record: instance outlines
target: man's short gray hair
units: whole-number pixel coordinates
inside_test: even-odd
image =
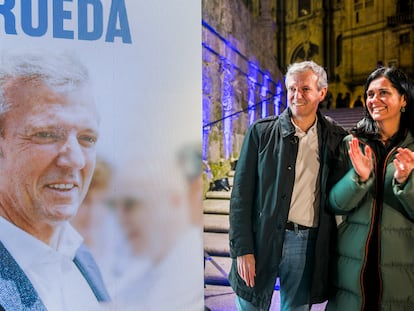
[[[313,61],[304,61],[302,62],[294,63],[290,65],[289,66],[286,74],[285,81],[287,81],[288,77],[308,71],[313,71],[314,73],[317,77],[318,89],[320,90],[323,88],[327,88],[328,86],[327,75],[325,69]]]
[[[10,104],[5,100],[3,87],[4,83],[11,79],[18,78],[23,78],[27,81],[43,82],[45,84],[55,92],[60,93],[65,93],[71,91],[89,83],[89,76],[86,67],[75,57],[67,52],[61,54],[33,52],[34,53],[23,53],[19,54],[3,53],[0,58],[0,117],[10,108]]]

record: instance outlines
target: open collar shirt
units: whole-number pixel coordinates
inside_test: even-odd
[[[288,220],[295,223],[309,227],[316,227],[318,223],[319,202],[320,198],[319,191],[319,174],[320,162],[318,142],[317,119],[307,132],[302,131],[292,120],[298,139],[298,152],[296,160],[295,173],[295,179],[291,201],[290,212],[289,210]]]
[[[50,311],[89,310],[95,310],[100,306],[93,292],[85,279],[73,261],[77,250],[84,240],[69,223],[65,223],[53,243],[53,248],[24,231],[0,216],[0,239],[4,245],[29,279],[46,308]]]

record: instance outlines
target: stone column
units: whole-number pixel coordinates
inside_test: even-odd
[[[257,69],[258,71],[257,65],[251,62],[249,64],[249,74],[247,78],[248,90],[248,107],[249,125],[250,125],[255,121],[256,117],[256,95],[257,73]]]
[[[223,127],[223,147],[224,159],[230,159],[232,151],[232,137],[233,129],[232,131],[233,121],[231,115],[233,112],[233,100],[234,100],[232,83],[234,76],[232,65],[229,61],[225,60],[222,65],[222,105]]]

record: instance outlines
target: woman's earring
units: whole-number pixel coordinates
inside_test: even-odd
[[[404,113],[405,111],[405,107],[401,107],[400,112]]]

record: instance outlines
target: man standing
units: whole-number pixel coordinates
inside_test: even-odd
[[[44,57],[37,55],[15,55],[3,58],[0,67],[0,274],[0,306],[5,310],[93,310],[99,306],[99,301],[105,301],[109,299],[98,269],[91,255],[82,243],[82,238],[68,222],[76,213],[87,192],[95,166],[96,152],[95,144],[98,137],[98,122],[97,111],[89,89],[87,70],[72,57],[48,55]]]
[[[311,60],[291,65],[288,69],[285,83],[287,88],[288,108],[279,116],[274,116],[257,121],[247,132],[237,165],[230,205],[230,251],[233,262],[229,278],[231,284],[236,294],[238,310],[268,310],[270,306],[276,278],[280,277],[281,310],[309,310],[312,303],[319,303],[327,299],[328,284],[328,267],[332,233],[336,228],[335,218],[325,212],[326,193],[325,192],[330,163],[334,160],[336,147],[345,135],[346,131],[323,116],[318,110],[319,103],[324,99],[327,91],[327,77],[324,69]]]

